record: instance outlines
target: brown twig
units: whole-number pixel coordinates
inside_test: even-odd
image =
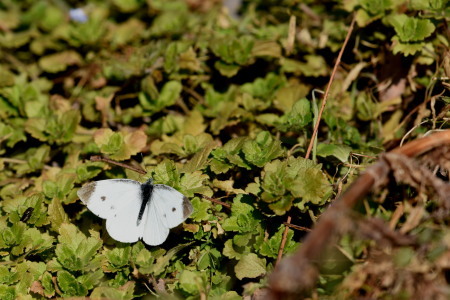
[[[204,195],[202,195],[203,198],[215,203],[223,206],[229,208],[231,208],[231,205],[227,203],[221,201]]]
[[[130,165],[112,160],[108,158],[96,155],[90,157],[90,160],[94,162],[104,162],[122,167],[137,172],[137,173],[145,175],[147,172],[144,170]]]
[[[300,226],[285,222],[283,222],[283,224],[291,228],[296,229],[302,231],[306,231],[310,232],[311,230],[311,229],[306,227]]]
[[[356,18],[354,16],[349,28],[348,32],[337,58],[325,92],[320,110],[319,111],[316,124],[315,124],[314,128],[308,148],[305,157],[308,159],[311,153],[315,138],[316,138],[322,114],[326,105],[329,92],[336,73],[341,60],[342,56],[347,44],[353,30]],[[282,257],[287,237],[289,227],[287,225],[284,231],[277,258],[276,264],[278,264]],[[289,214],[286,223],[290,224],[292,218]]]
[[[314,142],[314,140],[317,135],[318,130],[320,123],[321,117],[322,115],[328,99],[328,95],[333,81],[339,65],[343,54],[349,39],[352,33],[354,26],[356,18],[354,16],[351,23],[346,37],[339,53],[331,75],[324,95],[321,107],[319,111],[318,117],[311,138],[311,140],[306,153],[305,158],[309,158]]]
[[[349,219],[350,212],[357,202],[361,199],[375,186],[379,185],[382,181],[386,179],[390,171],[389,163],[386,160],[382,159],[370,167],[349,187],[347,191],[337,198],[327,211],[323,213],[312,232],[308,234],[301,247],[295,254],[281,261],[269,277],[270,294],[266,299],[284,299],[295,298],[298,294],[308,290],[315,284],[318,274],[316,264],[320,263],[320,259],[326,247],[332,240],[351,228],[351,223]],[[395,149],[390,152],[410,157],[417,156],[432,149],[446,144],[450,145],[450,130],[445,130],[411,142],[401,147]]]

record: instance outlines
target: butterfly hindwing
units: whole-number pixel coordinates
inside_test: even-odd
[[[162,244],[166,240],[169,233],[169,228],[161,222],[161,217],[158,213],[155,206],[148,203],[146,210],[147,215],[146,218],[146,222],[145,229],[143,235],[143,239],[146,244],[154,246]]]
[[[182,194],[173,188],[165,185],[156,184],[158,185],[154,185],[151,198],[148,204],[147,224],[144,233],[144,242],[150,245],[158,245],[165,241],[169,233],[169,229],[177,226],[185,220],[192,212],[192,206],[188,199]]]

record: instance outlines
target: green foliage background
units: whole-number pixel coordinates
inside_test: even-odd
[[[86,1],[83,6],[89,18],[85,24],[71,21],[68,16],[69,7],[81,2],[5,0],[0,6],[0,299],[17,299],[85,296],[124,299],[154,294],[170,294],[193,299],[206,295],[213,299],[237,299],[263,288],[276,259],[287,213],[292,215],[294,224],[311,227],[327,205],[360,171],[351,166],[368,164],[389,144],[398,141],[412,125],[428,118],[430,111],[426,106],[416,120],[407,119],[408,111],[433,92],[436,82],[433,77],[445,76],[445,52],[449,43],[445,32],[450,9],[446,0],[243,1],[238,19],[232,18],[218,1],[132,0]],[[101,221],[88,211],[76,196],[77,189],[86,181],[122,177],[143,181],[150,177],[156,182],[172,186],[190,198],[195,209],[193,215],[159,247],[149,247],[140,242],[131,245],[118,243],[109,238]],[[358,23],[333,85],[312,160],[303,159],[317,115],[320,95],[311,91],[325,87],[352,18],[353,11]],[[402,69],[408,84],[396,96],[381,101],[381,84],[394,77],[385,66]],[[130,160],[139,162],[149,172],[145,177],[104,163],[89,161],[89,156],[101,154],[119,161]],[[322,277],[317,292],[324,295],[332,294],[346,272]],[[290,229],[284,254],[289,254],[299,246],[303,232]],[[364,245],[349,242],[346,249],[358,258]],[[289,25],[296,18],[294,42],[290,41]],[[413,137],[431,128],[426,123],[413,131]],[[434,100],[442,107],[449,99],[442,95]],[[208,197],[220,199],[231,207],[211,202]],[[20,219],[31,207],[33,212],[28,220]]]

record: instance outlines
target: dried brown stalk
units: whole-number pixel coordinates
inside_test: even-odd
[[[362,199],[371,189],[380,184],[385,180],[390,172],[390,164],[387,159],[382,159],[370,167],[349,187],[347,191],[337,198],[333,204],[320,218],[312,232],[309,233],[299,250],[293,255],[282,260],[276,267],[269,278],[269,284],[270,290],[267,299],[297,299],[298,295],[311,289],[315,284],[318,274],[317,266],[326,247],[343,232],[347,231],[351,225],[350,215],[355,204]],[[398,154],[409,157],[414,157],[438,147],[450,144],[450,130],[446,130],[411,142],[390,152],[392,154]]]

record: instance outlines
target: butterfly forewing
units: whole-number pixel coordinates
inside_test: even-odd
[[[173,228],[185,221],[188,216],[192,213],[193,209],[191,204],[189,200],[182,194],[170,186],[157,184],[154,187],[153,193],[150,205],[154,205],[156,208],[156,213],[162,224],[169,228]]]
[[[141,191],[141,185],[138,181],[123,179],[113,179],[109,180],[103,180],[89,183],[83,186],[77,193],[80,198],[87,206],[91,212],[103,219],[107,219],[106,226],[108,232],[112,238],[121,242],[134,242],[143,236],[144,227],[145,222],[141,222],[138,226],[137,219],[142,202]]]
[[[141,194],[140,183],[134,180],[120,179],[111,179],[109,180],[103,180],[89,183],[84,185],[77,193],[82,202],[86,204],[89,210],[101,218],[109,218],[126,206],[132,205],[136,206],[136,202],[141,203],[142,199],[140,195]]]

